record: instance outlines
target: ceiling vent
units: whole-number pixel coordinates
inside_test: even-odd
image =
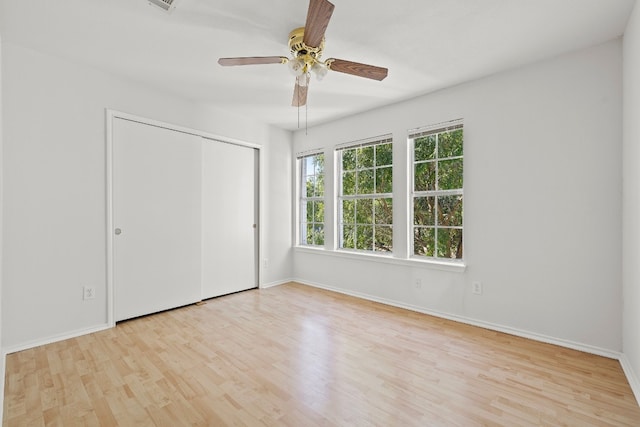
[[[172,11],[180,0],[148,0],[150,4],[154,5],[168,12]]]

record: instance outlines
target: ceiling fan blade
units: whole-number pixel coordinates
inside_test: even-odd
[[[252,65],[267,64],[282,64],[286,63],[288,59],[286,57],[276,56],[272,56],[268,57],[246,57],[224,58],[220,58],[218,61],[219,64],[223,66]]]
[[[330,2],[326,0],[310,0],[305,26],[303,40],[304,44],[310,47],[319,47],[323,38],[335,6]]]
[[[325,62],[330,70],[344,73],[380,81],[387,77],[389,69],[360,63],[344,60],[331,58],[325,61]]]
[[[297,107],[303,106],[306,104],[307,100],[308,86],[301,86],[296,82],[294,89],[293,97],[292,102],[292,106]]]

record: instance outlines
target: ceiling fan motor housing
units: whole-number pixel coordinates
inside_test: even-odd
[[[289,35],[289,40],[288,44],[292,55],[295,58],[301,58],[308,64],[319,60],[323,52],[325,41],[324,36],[318,47],[307,46],[303,41],[305,27],[300,27],[291,31]]]

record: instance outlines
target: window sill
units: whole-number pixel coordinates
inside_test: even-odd
[[[361,253],[353,251],[341,250],[328,250],[322,247],[295,246],[294,249],[297,252],[357,260],[362,261],[368,261],[372,262],[423,268],[462,273],[466,270],[466,264],[462,261],[453,261],[449,262],[440,260],[422,259],[414,257],[406,259],[396,258],[393,255]]]

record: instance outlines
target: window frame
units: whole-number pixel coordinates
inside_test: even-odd
[[[325,199],[326,193],[326,156],[324,151],[314,150],[314,151],[297,154],[296,158],[297,168],[297,183],[298,191],[297,204],[298,208],[297,227],[297,237],[296,242],[298,246],[309,248],[323,248],[326,241],[326,203]],[[306,189],[307,177],[313,177],[316,182],[318,176],[322,176],[324,184],[322,195],[318,195],[308,196]],[[321,221],[307,221],[307,208],[309,201],[314,203],[321,202],[323,205],[323,216]],[[311,223],[314,228],[319,224],[322,228],[322,243],[308,242],[307,226]],[[305,159],[313,157],[314,173],[310,175],[306,173]],[[319,156],[323,156],[323,166],[321,174],[317,174],[315,166],[317,164],[315,158]]]
[[[378,256],[389,256],[393,254],[393,234],[394,230],[393,221],[393,172],[394,168],[393,159],[393,136],[389,134],[340,145],[336,147],[334,153],[336,164],[335,172],[336,186],[335,198],[336,202],[336,249],[340,251]],[[374,156],[371,166],[359,167],[356,160],[355,170],[344,170],[343,155],[347,150],[356,150],[369,147],[374,147]],[[391,223],[376,223],[376,200],[387,199],[391,201]],[[359,194],[357,187],[359,182],[357,178],[360,172],[372,170],[373,193]],[[391,175],[391,187],[389,192],[377,192],[377,170],[390,169]],[[371,200],[371,223],[358,223],[357,203],[362,200]],[[390,245],[389,250],[377,250],[376,239],[376,228],[390,228]],[[358,248],[357,237],[357,231],[359,227],[372,227],[371,244],[371,249]],[[376,161],[376,146],[390,144],[391,162],[379,166]],[[344,194],[344,173],[355,173],[354,185],[356,189],[354,194]],[[355,201],[354,215],[354,222],[345,222],[344,217],[344,201]],[[345,226],[354,226],[354,247],[344,247]]]
[[[410,174],[409,203],[409,220],[408,224],[409,257],[416,260],[442,262],[456,264],[465,264],[464,222],[464,124],[462,118],[446,122],[424,127],[410,130],[407,137],[410,160],[408,170]],[[456,131],[461,129],[463,133],[462,144],[462,156],[439,157],[438,148],[438,139],[435,143],[435,158],[416,162],[415,139],[439,134]],[[462,215],[461,226],[438,226],[438,197],[460,196],[462,205]],[[436,187],[439,181],[439,163],[442,161],[462,159],[462,187],[453,189],[440,189]],[[444,257],[438,256],[438,230],[461,230],[462,235],[460,244],[462,249],[461,258]],[[416,198],[434,197],[434,223],[432,228],[415,224],[415,208]],[[436,189],[431,190],[416,190],[416,165],[428,163],[432,161],[435,165],[434,172]],[[434,255],[415,254],[415,235],[417,227],[434,229]]]

